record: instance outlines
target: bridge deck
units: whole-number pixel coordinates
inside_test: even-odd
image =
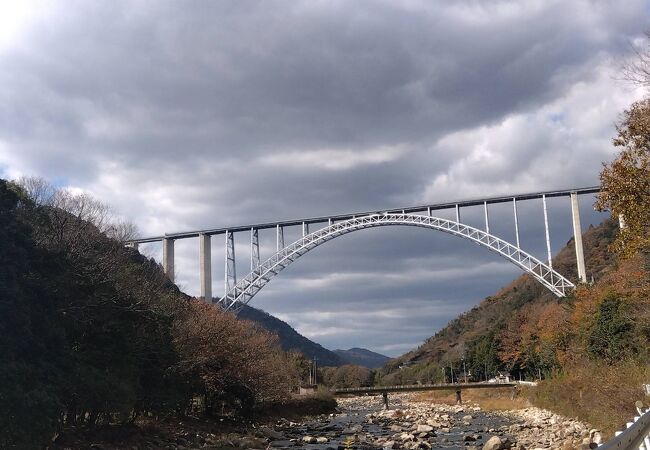
[[[130,240],[129,243],[148,243],[161,241],[166,238],[173,240],[198,237],[200,234],[213,235],[223,234],[227,232],[242,232],[254,229],[270,229],[278,226],[283,227],[324,223],[329,220],[338,221],[346,220],[356,217],[374,214],[393,213],[418,213],[441,210],[452,209],[456,207],[465,207],[510,202],[514,200],[525,200],[538,199],[544,196],[548,198],[569,196],[573,191],[579,195],[591,194],[600,192],[600,187],[586,187],[580,188],[567,189],[492,197],[488,197],[477,199],[453,201],[382,210],[366,211],[360,211],[344,214],[336,214],[328,216],[312,217],[273,222],[269,222],[217,228],[183,232],[167,233],[161,236],[155,236]]]
[[[422,391],[445,390],[451,390],[455,391],[471,389],[487,389],[515,387],[516,383],[461,383],[455,384],[446,383],[444,384],[431,384],[409,385],[380,386],[353,388],[345,388],[335,389],[331,391],[334,395],[351,394],[364,394],[396,392],[409,392]]]

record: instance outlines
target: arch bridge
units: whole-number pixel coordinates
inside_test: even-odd
[[[569,279],[553,269],[547,209],[547,197],[568,197],[571,205],[572,219],[578,278],[579,282],[586,282],[578,196],[600,192],[598,187],[580,188],[476,199],[417,206],[381,211],[369,211],[340,215],[317,217],[168,234],[130,241],[127,245],[137,248],[140,243],[163,242],[163,269],[172,281],[174,280],[174,241],[182,239],[199,238],[200,297],[212,303],[211,236],[224,235],[224,295],[214,302],[224,309],[237,311],[246,304],[274,277],[290,264],[311,250],[339,236],[364,229],[385,226],[414,226],[444,232],[473,242],[499,255],[529,274],[558,297],[563,297],[575,287]],[[520,244],[517,206],[520,201],[542,199],[547,256],[543,262],[522,249]],[[489,205],[511,202],[514,221],[515,242],[509,242],[490,233]],[[237,282],[235,260],[235,234],[250,234],[250,273]],[[275,230],[276,252],[263,262],[260,258],[259,237],[260,230]],[[480,229],[461,222],[461,209],[471,206],[482,206],[484,213],[484,228]],[[284,230],[289,227],[302,227],[302,237],[287,246],[284,241]],[[434,211],[455,210],[455,221],[434,216]]]

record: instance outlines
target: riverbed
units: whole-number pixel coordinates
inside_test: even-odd
[[[587,450],[595,447],[600,440],[600,433],[579,421],[565,418],[537,408],[530,408],[514,411],[484,411],[476,405],[444,405],[418,401],[413,394],[390,395],[390,409],[385,411],[381,397],[357,397],[338,400],[340,412],[315,418],[298,423],[281,420],[272,426],[258,428],[256,435],[267,438],[269,449],[345,450],[370,448],[420,450],[436,448],[477,450],[534,449],[574,449]]]

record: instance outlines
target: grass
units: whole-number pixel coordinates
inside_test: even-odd
[[[603,431],[606,437],[610,437],[636,414],[634,403],[641,400],[645,406],[649,405],[650,398],[644,396],[641,384],[650,382],[650,366],[630,360],[619,362],[615,365],[586,361],[566,369],[541,383],[536,390],[531,392],[530,399],[537,406],[545,408],[568,417],[576,417]]]
[[[532,406],[528,398],[528,388],[526,387],[522,390],[520,389],[518,394],[513,400],[512,395],[512,388],[494,389],[480,389],[466,390],[462,391],[462,403],[466,405],[468,404],[477,405],[486,410],[512,410],[521,409]],[[418,401],[423,401],[442,404],[456,404],[455,393],[447,391],[430,391],[417,394],[414,398]]]

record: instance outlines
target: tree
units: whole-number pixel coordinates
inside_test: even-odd
[[[631,319],[626,313],[624,303],[618,298],[613,293],[604,298],[600,305],[592,328],[588,338],[587,347],[588,352],[594,357],[603,358],[609,362],[612,362],[623,359],[631,346],[631,333],[633,329],[633,324]]]
[[[600,210],[609,210],[614,217],[622,217],[624,225],[611,247],[625,259],[639,252],[650,253],[650,97],[633,104],[624,114],[621,122],[617,127],[618,134],[613,143],[622,150],[615,160],[604,166],[600,175],[601,190],[595,206]]]

